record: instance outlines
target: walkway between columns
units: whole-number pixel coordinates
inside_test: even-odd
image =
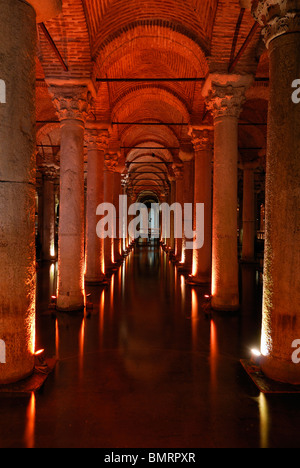
[[[242,283],[249,285],[243,292],[241,312],[232,314],[214,313],[212,318],[205,315],[203,308],[205,289],[189,287],[165,254],[158,247],[136,247],[113,277],[108,289],[93,286],[86,290],[95,306],[90,315],[52,314],[47,308],[47,301],[55,287],[55,266],[40,271],[38,276],[37,349],[44,348],[48,356],[58,355],[59,363],[36,398],[0,399],[0,447],[38,447],[169,448],[291,446],[299,444],[295,423],[300,414],[300,400],[287,404],[284,399],[267,399],[258,392],[242,369],[238,359],[249,356],[249,347],[259,344],[261,296],[255,280],[256,276],[252,266],[243,266]]]

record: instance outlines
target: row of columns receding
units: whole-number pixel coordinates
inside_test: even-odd
[[[36,278],[35,255],[35,115],[34,103],[36,27],[34,10],[25,2],[12,2],[6,0],[0,4],[2,61],[3,78],[7,88],[7,104],[1,107],[1,151],[0,190],[1,212],[0,245],[1,260],[0,277],[0,338],[6,345],[7,362],[0,368],[0,384],[15,381],[32,374],[34,366],[35,340],[35,286]],[[299,305],[300,301],[299,206],[299,138],[300,108],[291,101],[291,84],[300,74],[300,13],[296,4],[288,11],[289,2],[268,2],[261,0],[255,4],[253,13],[265,28],[265,37],[270,59],[270,87],[266,187],[266,235],[262,340],[262,369],[266,375],[277,380],[300,384],[300,369],[291,359],[292,343],[300,337]],[[250,83],[248,76],[214,74],[209,76],[204,89],[208,107],[214,117],[214,162],[212,223],[207,222],[207,230],[212,225],[212,304],[215,309],[226,310],[236,309],[239,305],[237,242],[237,197],[238,121],[246,90]],[[85,128],[90,98],[90,89],[83,84],[60,86],[53,82],[50,89],[61,123],[60,204],[59,243],[58,308],[64,310],[82,308],[83,302],[85,268],[84,223],[84,168],[83,151]],[[196,201],[204,200],[209,207],[209,149],[197,148],[195,161]],[[98,148],[90,149],[90,158],[108,181],[103,183],[105,197],[113,200],[111,172],[101,170],[102,159],[98,154]],[[209,270],[203,267],[210,257],[204,250],[194,254],[195,265],[193,273],[204,278]],[[102,181],[98,177],[92,186],[96,193],[89,193],[88,209],[92,210]],[[199,185],[199,173],[206,174],[207,188]],[[17,63],[12,57],[11,50],[19,50]],[[87,236],[91,229],[87,226]]]

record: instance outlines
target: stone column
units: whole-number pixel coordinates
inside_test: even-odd
[[[193,260],[192,281],[198,283],[211,283],[212,255],[212,167],[213,155],[212,151],[213,147],[213,135],[210,129],[204,128],[200,130],[193,130],[192,135],[192,140],[195,151],[195,173],[194,182],[195,186],[194,205],[194,215],[196,215],[196,204],[200,203],[204,203],[204,244],[202,248],[195,248],[193,252]],[[196,229],[195,221],[194,226]]]
[[[243,232],[242,255],[242,261],[253,261],[255,256],[255,187],[255,176],[254,171],[256,166],[251,163],[244,163],[243,166]]]
[[[16,0],[2,0],[0,4],[1,101],[0,106],[0,228],[0,331],[1,349],[0,378],[0,384],[15,382],[25,378],[31,374],[34,368],[35,334],[36,263],[35,258],[35,109],[35,86],[36,72],[35,68],[36,46],[36,12],[30,4]],[[49,4],[48,0],[44,4]]]
[[[269,52],[270,64],[270,90],[266,179],[266,229],[262,339],[261,350],[263,357],[261,363],[263,372],[271,379],[300,385],[300,365],[292,358],[294,341],[300,339],[300,257],[299,253],[300,239],[300,219],[299,215],[300,197],[300,159],[299,155],[300,139],[300,104],[295,104],[292,99],[292,83],[300,77],[300,11],[299,2],[295,0],[273,1],[255,1],[253,8],[254,17],[264,26],[263,35]]]
[[[104,202],[107,203],[114,204],[114,179],[115,173],[119,158],[117,152],[111,151],[105,155],[104,178]],[[114,266],[114,237],[115,233],[111,232],[109,236],[104,241],[105,272],[108,275]]]
[[[208,109],[212,112],[214,119],[214,159],[213,234],[212,261],[212,307],[217,310],[232,311],[239,309],[238,253],[237,225],[238,189],[238,121],[245,98],[245,91],[253,79],[247,76],[231,75],[221,75],[217,74],[209,76],[204,86],[203,93],[206,98]]]
[[[183,196],[184,198],[183,170],[184,172],[183,165],[184,164],[174,164],[173,167],[173,171],[175,176],[176,184],[176,202],[180,204],[183,210],[184,201]],[[182,237],[178,238],[177,236],[175,239],[175,261],[177,262],[181,262],[182,258]]]
[[[84,255],[84,230],[85,226],[84,211],[84,142],[85,122],[88,112],[90,94],[86,86],[74,86],[69,87],[53,86],[50,89],[61,125],[61,147],[60,170],[60,211],[59,234],[58,275],[57,308],[62,311],[72,311],[81,310],[84,306],[84,272],[85,268]]]
[[[104,257],[104,240],[99,238],[96,231],[98,219],[96,214],[98,205],[104,203],[104,158],[108,145],[108,131],[99,124],[91,123],[87,123],[86,138],[88,153],[87,188],[86,226],[86,256],[85,283],[98,284],[103,282],[105,278]]]
[[[43,166],[42,170],[43,174],[43,224],[42,247],[42,256],[43,260],[48,261],[53,261],[57,258],[56,254],[55,241],[55,190],[54,183],[58,177],[58,168],[54,166]]]

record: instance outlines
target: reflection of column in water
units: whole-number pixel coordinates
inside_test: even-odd
[[[114,296],[115,280],[115,276],[114,274],[111,278],[110,293],[110,312],[113,313],[114,301]]]
[[[79,375],[80,379],[82,378],[83,366],[84,351],[85,339],[85,318],[83,318],[80,330],[79,337]]]
[[[182,275],[180,276],[181,290],[181,299],[182,309],[182,313],[184,313],[186,301],[186,284],[184,275]]]
[[[214,395],[217,389],[217,376],[218,354],[217,332],[217,331],[215,322],[211,319],[210,336],[210,358],[211,380],[211,391]]]
[[[100,351],[103,347],[103,343],[104,327],[104,321],[105,303],[105,290],[103,290],[101,296],[100,303],[99,322],[100,328],[99,333],[99,337]]]
[[[259,404],[260,422],[260,438],[261,448],[268,448],[269,444],[269,414],[268,403],[266,397],[263,393],[261,393],[258,400]]]
[[[195,290],[193,288],[191,292],[192,296],[192,308],[191,315],[192,335],[192,348],[195,352],[197,348],[197,339],[198,315],[198,298]]]
[[[26,415],[26,424],[25,429],[24,440],[26,448],[34,448],[35,440],[35,431],[36,409],[36,401],[35,394],[36,393],[32,392],[29,403],[28,404]]]

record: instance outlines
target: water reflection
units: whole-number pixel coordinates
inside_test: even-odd
[[[261,448],[269,448],[269,410],[268,403],[266,397],[262,392],[259,397],[259,403],[260,425],[260,442]]]
[[[36,398],[34,392],[32,392],[28,405],[26,413],[26,422],[24,438],[25,446],[27,448],[34,448],[35,444],[35,431],[36,409]]]

